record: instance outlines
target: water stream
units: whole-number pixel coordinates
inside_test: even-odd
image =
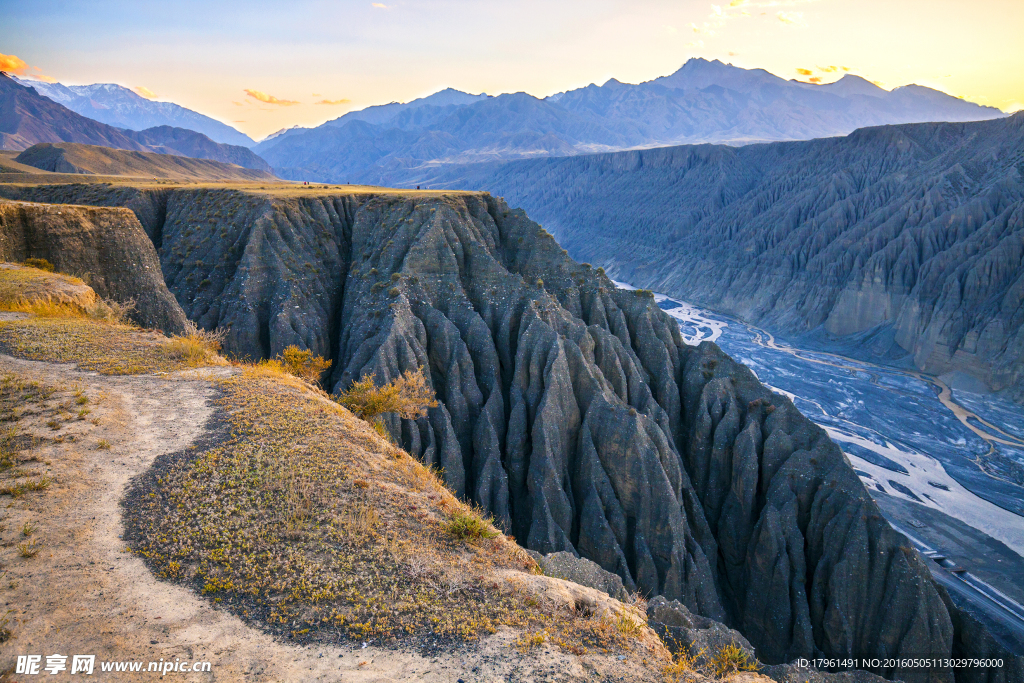
[[[876,365],[830,353],[805,349],[777,340],[772,334],[737,320],[656,293],[657,304],[680,323],[681,332],[688,344],[713,341],[736,360],[745,364],[772,390],[789,397],[805,415],[823,428],[839,444],[869,491],[878,498],[889,496],[937,510],[998,541],[1016,553],[1024,569],[1024,488],[1013,479],[1013,470],[1024,464],[1024,408],[1001,396],[955,391],[940,379],[912,371]]]

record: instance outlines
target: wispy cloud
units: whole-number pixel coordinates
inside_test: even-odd
[[[815,72],[819,74],[834,74],[842,72],[846,73],[852,71],[848,66],[830,65],[828,66],[816,66],[815,69],[805,68],[797,68],[794,70],[798,75],[808,77],[808,82],[819,84],[823,82],[824,79],[822,75],[814,76]]]
[[[250,97],[264,103],[282,106],[291,106],[301,104],[298,101],[284,100],[257,90],[248,89],[244,89],[244,92]]]
[[[795,11],[778,11],[776,15],[779,21],[788,25],[800,27],[807,27],[803,12]]]
[[[14,55],[7,55],[0,53],[0,70],[9,73],[19,76],[22,76],[49,83],[54,83],[58,81],[55,78],[42,74],[40,67],[31,67],[22,59]],[[41,73],[29,73],[29,68]]]
[[[137,86],[132,89],[137,93],[137,94],[146,99],[155,99],[158,97],[154,92],[147,88],[143,86]]]
[[[391,9],[386,4],[377,2],[370,3],[372,7],[380,9]]]
[[[314,104],[321,105],[340,105],[347,104],[351,102],[351,100],[342,98],[344,99],[332,100],[324,99],[317,102]]]
[[[711,10],[706,20],[699,23],[691,23],[690,28],[694,33],[710,36],[716,35],[716,31],[723,28],[732,20],[756,16],[770,17],[787,25],[797,27],[807,27],[803,12],[792,10],[782,9],[814,3],[820,0],[730,0],[728,5],[710,4]]]
[[[242,102],[234,101],[232,101],[233,104],[237,106],[244,106]]]

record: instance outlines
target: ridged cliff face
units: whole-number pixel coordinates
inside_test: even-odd
[[[794,335],[814,330],[854,341],[886,357],[909,355],[919,369],[937,375],[956,369],[978,377],[994,390],[1009,388],[1018,401],[1024,396],[1024,113],[1000,120],[970,123],[913,124],[859,130],[846,137],[735,148],[703,145],[465,167],[440,171],[429,186],[483,187],[505,196],[548,226],[576,258],[605,266],[614,277]]]
[[[187,320],[183,311],[167,288],[162,276],[159,260],[151,242],[133,212],[122,208],[99,208],[0,201],[0,261],[19,262],[29,258],[43,258],[53,263],[58,271],[82,277],[102,297],[120,302],[134,301],[134,307],[129,314],[134,321],[142,326],[161,329],[170,334],[181,332]]]
[[[190,317],[205,326],[228,328],[227,349],[238,355],[265,358],[294,343],[336,360],[329,382],[336,389],[369,372],[382,381],[419,366],[426,367],[441,404],[424,419],[389,424],[407,450],[440,467],[450,488],[487,509],[527,547],[543,552],[565,550],[582,554],[621,577],[628,589],[679,600],[693,611],[738,626],[768,663],[820,654],[947,655],[955,637],[950,617],[920,558],[886,523],[838,448],[785,398],[772,393],[711,343],[689,348],[675,324],[646,294],[617,290],[605,276],[575,262],[526,215],[485,194],[358,193],[280,197],[223,190],[112,190],[95,202],[120,202],[137,207],[149,233],[159,242],[164,276]],[[949,672],[885,670],[906,680],[953,680]],[[68,202],[72,186],[19,191]]]

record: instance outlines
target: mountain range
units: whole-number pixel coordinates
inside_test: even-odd
[[[936,376],[957,370],[979,379],[992,389],[1009,389],[1017,401],[1024,401],[1024,112],[1002,119],[969,123],[931,123],[865,128],[846,137],[732,147],[719,145],[684,146],[555,159],[539,159],[436,169],[430,186],[490,189],[545,223],[574,257],[601,265],[614,277],[751,321],[787,335],[811,335],[830,345],[847,344],[876,358],[913,365]]]
[[[58,83],[47,83],[13,77],[17,82],[85,117],[119,128],[138,131],[159,126],[168,126],[188,129],[204,134],[215,142],[252,148],[255,143],[251,138],[226,124],[177,104],[146,99],[126,87],[114,84],[72,85],[68,86]]]
[[[81,115],[39,93],[34,87],[25,86],[0,72],[0,148],[7,150],[24,150],[39,143],[55,143],[66,142],[105,146],[117,149],[178,155],[221,162],[259,171],[270,172],[270,166],[252,151],[242,146],[219,143],[196,131],[163,125],[140,131],[117,128]]]
[[[522,92],[497,96],[471,95],[450,89],[406,104],[395,103],[353,112],[312,129],[292,128],[263,141],[253,149],[270,163],[281,177],[329,182],[357,182],[416,185],[439,165],[589,153],[700,142],[716,142],[737,145],[760,141],[793,140],[846,135],[859,127],[909,122],[982,120],[1005,116],[999,109],[977,105],[925,87],[910,85],[887,91],[853,74],[827,86],[786,80],[760,69],[748,70],[719,62],[693,58],[674,74],[639,84],[625,84],[614,79],[541,99]]]

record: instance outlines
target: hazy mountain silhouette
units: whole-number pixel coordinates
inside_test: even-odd
[[[14,78],[21,84],[33,88],[40,94],[88,118],[116,127],[139,131],[158,126],[169,126],[193,130],[205,135],[215,142],[248,147],[255,145],[255,141],[229,125],[174,103],[153,101],[142,97],[128,88],[114,84],[100,84],[73,86]]]
[[[85,117],[23,85],[4,74],[0,74],[0,149],[23,150],[39,143],[73,142],[129,150],[169,154],[216,161],[268,172],[271,168],[264,160],[245,147],[215,142],[208,137],[195,131],[167,126],[160,126],[141,131],[120,129]]]
[[[394,103],[351,113],[313,129],[290,129],[265,140],[254,148],[284,177],[332,182],[360,181],[387,184],[417,184],[424,173],[442,164],[568,155],[695,142],[742,144],[759,141],[794,140],[845,135],[863,126],[909,122],[982,120],[1004,116],[1002,112],[914,84],[888,91],[850,74],[834,84],[818,85],[782,79],[761,69],[747,70],[713,60],[691,59],[674,74],[636,85],[610,80],[602,86],[593,85],[540,99],[524,93],[495,96],[471,95],[450,89],[406,104]]]

